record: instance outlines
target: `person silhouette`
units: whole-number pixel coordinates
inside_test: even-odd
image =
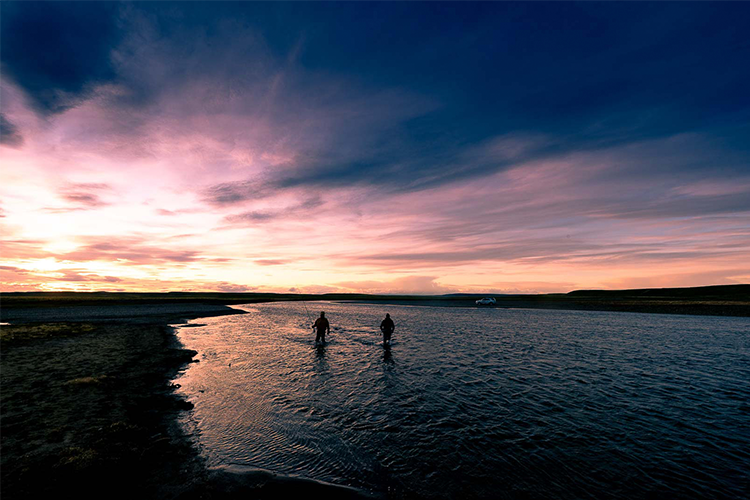
[[[320,316],[315,322],[313,326],[314,329],[317,329],[317,333],[315,342],[325,342],[325,334],[330,331],[330,326],[328,321],[325,317],[325,312],[321,311]]]
[[[389,344],[391,340],[391,335],[395,329],[395,325],[389,314],[387,312],[385,319],[381,323],[380,328],[383,334],[383,344]]]

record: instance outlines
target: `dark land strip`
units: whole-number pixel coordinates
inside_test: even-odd
[[[102,292],[33,292],[3,293],[1,301],[4,309],[44,308],[66,306],[137,305],[162,305],[185,304],[220,305],[284,301],[348,301],[373,303],[454,307],[477,307],[474,300],[486,296],[496,297],[497,305],[484,307],[553,309],[679,314],[734,316],[750,316],[750,284],[680,288],[643,289],[623,290],[582,290],[558,294],[488,294],[408,295],[337,294],[212,293],[190,292],[148,293]],[[13,322],[13,318],[3,314],[8,318],[2,320]]]

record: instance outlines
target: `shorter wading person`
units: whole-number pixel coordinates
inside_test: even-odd
[[[390,344],[392,334],[395,328],[395,324],[388,313],[385,318],[381,323],[380,328],[383,334],[383,344]]]
[[[330,331],[330,326],[328,321],[325,317],[325,312],[321,312],[319,318],[314,322],[313,328],[317,330],[316,343],[318,342],[325,343],[325,334]]]

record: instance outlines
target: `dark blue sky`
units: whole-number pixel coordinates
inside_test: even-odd
[[[466,3],[361,3],[151,2],[120,5],[108,2],[2,2],[2,56],[5,74],[27,90],[41,112],[56,112],[70,105],[70,95],[61,103],[56,90],[84,96],[90,83],[118,80],[109,53],[136,27],[121,18],[124,9],[134,8],[153,21],[160,38],[202,37],[218,51],[234,37],[226,22],[236,29],[245,27],[259,33],[279,66],[298,43],[302,45],[297,63],[307,70],[346,76],[368,89],[402,87],[436,103],[438,109],[402,125],[420,153],[440,155],[433,143],[460,145],[519,130],[549,133],[562,137],[556,148],[592,147],[695,130],[724,129],[737,148],[745,146],[748,131],[735,129],[748,123],[750,67],[750,6],[745,3],[520,3],[498,2]],[[254,54],[250,50],[245,55],[252,65]]]

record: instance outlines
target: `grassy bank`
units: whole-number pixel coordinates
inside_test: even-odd
[[[1,415],[2,444],[1,487],[2,498],[103,498],[126,495],[134,498],[172,496],[182,488],[186,477],[183,471],[192,470],[194,478],[201,469],[189,442],[174,428],[175,412],[190,408],[189,403],[176,398],[166,383],[197,353],[179,348],[165,325],[100,324],[83,322],[3,326],[0,349]]]

